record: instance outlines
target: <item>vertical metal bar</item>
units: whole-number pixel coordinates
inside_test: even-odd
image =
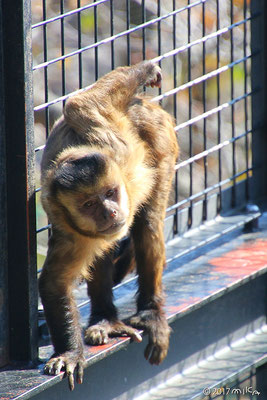
[[[110,33],[112,37],[114,34],[114,7],[113,0],[110,0]],[[114,40],[112,40],[111,43],[111,69],[113,70],[115,67],[115,63],[114,46]]]
[[[204,40],[202,47],[202,68],[203,76],[206,72],[206,44]],[[203,157],[204,175],[204,188],[206,189],[208,185],[207,179],[208,167],[208,162],[207,157]],[[204,118],[203,121],[203,144],[204,152],[207,148],[207,143],[206,118]],[[205,20],[205,3],[202,3],[202,36],[204,37],[206,33]],[[202,86],[203,96],[202,94],[203,107],[203,111],[205,114],[206,110],[206,81],[204,81]],[[207,218],[207,195],[204,195],[202,218],[204,222]]]
[[[237,142],[233,141],[232,148],[232,176],[235,177],[236,173],[236,143]],[[234,60],[234,33],[232,28],[230,31],[230,58],[232,64]],[[235,136],[235,104],[232,104],[231,109],[231,118],[232,138],[236,137]],[[233,66],[230,70],[230,78],[231,96],[231,100],[235,99],[234,98],[234,68]],[[232,207],[234,208],[236,204],[236,178],[233,178],[232,195]],[[230,24],[232,25],[234,22],[234,13],[233,0],[231,0],[230,5]]]
[[[78,58],[78,65],[79,83],[79,88],[82,88],[83,86],[83,79],[82,60],[82,53],[79,53]],[[78,49],[81,49],[82,47],[82,35],[81,16],[81,12],[78,12],[77,16],[78,20],[77,22],[78,24]],[[81,0],[77,0],[77,8],[80,8],[81,6]]]
[[[176,88],[177,86],[177,59],[175,55],[173,58],[173,87]],[[179,202],[178,201],[178,182],[179,178],[178,177],[179,174],[178,169],[175,174],[175,178],[174,182],[175,186],[174,189],[175,203]],[[178,210],[176,207],[176,209],[174,217],[173,232],[173,236],[177,234],[179,229],[178,222]],[[173,15],[173,50],[174,48],[175,50],[177,41],[176,40],[176,15]],[[178,95],[174,94],[173,101],[173,114],[176,121],[177,115],[177,96]],[[175,11],[176,7],[176,0],[173,0],[173,11]]]
[[[4,55],[5,93],[5,108],[7,171],[7,209],[8,231],[8,279],[9,301],[9,330],[10,358],[14,360],[33,361],[37,360],[38,331],[37,326],[37,312],[38,298],[37,293],[35,203],[34,172],[34,139],[32,65],[31,38],[31,0],[3,0],[3,16],[4,28],[3,33]]]
[[[142,46],[143,60],[147,59],[146,58],[146,32],[144,27],[142,30]],[[142,0],[142,23],[146,22],[146,15],[145,0]]]
[[[98,40],[98,18],[97,11],[97,7],[95,4],[94,9],[94,38],[95,44]],[[95,50],[95,81],[99,80],[98,79],[98,48],[96,45]]]
[[[191,8],[188,8],[187,13],[188,13],[187,18],[188,39],[188,43],[190,43],[191,39]],[[189,168],[190,175],[189,192],[189,196],[192,196],[193,192],[193,165],[194,164],[190,163]],[[188,48],[187,52],[188,58],[187,56],[188,68],[188,81],[191,81],[191,48]],[[189,90],[189,94],[188,115],[188,119],[192,119],[192,91],[191,87],[187,90]],[[193,153],[192,131],[192,125],[190,125],[189,128],[189,157],[192,157]],[[190,203],[188,215],[188,228],[190,228],[192,224],[192,213],[193,203],[191,200]],[[188,5],[190,5],[190,0],[188,0]]]
[[[247,94],[247,79],[248,75],[247,66],[247,59],[246,61],[247,53],[247,24],[245,21],[244,26],[243,47],[243,54],[245,59],[244,64],[244,94]],[[249,148],[248,133],[247,133],[245,137],[245,153],[246,169],[247,171],[246,173],[245,192],[246,199],[248,202],[249,198],[249,170],[248,172],[249,166]],[[245,119],[244,124],[245,132],[248,132],[248,111],[247,97],[245,97],[244,102],[244,113]],[[244,21],[247,17],[247,0],[244,0],[243,9],[243,11]]]
[[[0,296],[1,300],[0,313],[0,368],[8,363],[8,282],[7,280],[8,276],[7,239],[7,216],[6,218],[7,210],[6,185],[6,152],[5,129],[5,113],[4,100],[5,102],[4,93],[4,84],[5,82],[3,60],[3,30],[2,7],[2,0],[0,0],[0,219],[1,223],[0,238]]]
[[[173,87],[176,88],[177,86],[177,57],[175,56],[173,56]],[[176,40],[176,15],[173,15],[173,50],[174,48],[175,50],[177,41]],[[177,116],[177,96],[178,95],[174,94],[173,103],[173,114],[176,120]],[[177,10],[176,9],[176,0],[173,0],[173,11]]]
[[[48,50],[47,45],[48,47],[47,34],[47,24],[43,24],[43,60],[45,63],[48,59]],[[48,79],[48,67],[44,67],[44,98],[45,102],[48,102],[49,98]],[[49,107],[45,107],[44,111],[45,115],[46,139],[49,135],[50,127],[50,124]],[[46,0],[42,0],[43,20],[44,21],[46,21],[47,17],[46,8]],[[51,234],[51,229],[48,229],[48,238]]]
[[[221,113],[220,110],[217,114],[217,133],[218,131],[217,139],[217,143],[220,144],[221,142]],[[216,0],[216,30],[218,31],[220,28],[220,0]],[[218,155],[218,182],[222,182],[222,168],[221,151],[219,148]],[[221,105],[220,104],[221,91],[220,90],[220,75],[218,74],[216,78],[217,90],[217,106]],[[217,47],[216,51],[217,65],[217,70],[220,66],[220,38],[218,35],[217,40]],[[217,212],[218,214],[221,210],[222,206],[221,201],[222,203],[222,189],[220,185],[219,187],[219,194],[217,204]]]
[[[43,59],[45,63],[48,59],[47,52],[47,26],[45,23],[43,26]],[[49,95],[48,94],[48,67],[44,67],[44,88],[45,104],[46,102],[47,104]],[[45,109],[45,117],[46,131],[46,135],[48,138],[49,130],[49,110],[47,106]],[[43,21],[46,21],[46,0],[42,0],[43,14]]]
[[[127,30],[130,29],[130,0],[126,0],[126,28]],[[131,63],[131,56],[130,39],[130,34],[128,34],[127,37],[127,64],[130,65]]]
[[[157,29],[158,45],[158,55],[161,55],[162,50],[161,47],[161,21],[160,19],[157,25]],[[161,13],[161,4],[160,0],[158,0],[157,7],[157,16],[160,17]],[[161,86],[158,90],[158,91],[160,95],[162,91]],[[159,65],[161,68],[161,62],[160,60]]]
[[[63,17],[60,21],[61,25],[61,55],[63,56],[65,53],[65,40],[64,23],[64,19]],[[61,63],[62,90],[62,95],[65,95],[66,91],[65,72],[65,60],[63,59]],[[64,14],[64,0],[60,0],[60,13],[63,14]],[[64,105],[64,102],[63,103]]]
[[[253,56],[251,60],[252,110],[252,164],[253,172],[251,192],[254,201],[267,196],[267,185],[266,181],[267,171],[266,153],[267,143],[267,99],[266,95],[267,91],[267,25],[267,4],[265,0],[251,0],[251,49]]]

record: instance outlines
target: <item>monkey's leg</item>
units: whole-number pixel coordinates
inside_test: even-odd
[[[74,370],[77,369],[77,382],[82,384],[85,360],[83,354],[83,344],[79,320],[78,311],[72,293],[73,278],[72,274],[75,273],[75,261],[71,255],[71,243],[69,247],[70,251],[64,252],[64,248],[68,248],[68,244],[65,246],[52,235],[49,242],[49,248],[47,258],[41,275],[39,281],[39,290],[45,313],[46,318],[55,352],[51,359],[47,362],[44,368],[44,372],[49,375],[58,375],[63,368],[67,373],[70,390],[74,390]]]
[[[159,215],[157,211],[150,208],[141,212],[138,216],[132,230],[135,245],[137,269],[139,277],[139,288],[137,302],[137,314],[130,318],[129,322],[134,328],[143,329],[148,333],[148,344],[145,350],[145,357],[152,364],[159,364],[166,357],[169,345],[170,328],[168,324],[162,307],[163,303],[162,286],[162,274],[165,263],[165,250],[163,233],[162,210]]]
[[[112,258],[108,254],[104,259],[100,259],[96,262],[92,271],[91,279],[88,282],[88,293],[91,299],[91,314],[88,327],[85,333],[85,343],[92,345],[99,345],[107,343],[108,337],[123,336],[129,336],[134,340],[140,342],[142,339],[138,331],[129,326],[126,325],[118,319],[117,311],[113,303],[113,296],[112,292],[113,280],[113,267]]]

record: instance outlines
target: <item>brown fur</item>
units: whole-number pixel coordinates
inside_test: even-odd
[[[88,290],[92,304],[92,312],[85,338],[86,342],[92,344],[103,344],[110,335],[128,334],[136,340],[140,340],[138,333],[132,328],[118,321],[116,310],[112,302],[112,285],[115,278],[123,274],[114,271],[127,260],[129,266],[123,267],[124,273],[133,265],[134,253],[139,277],[138,312],[129,322],[135,327],[148,330],[149,340],[145,355],[152,363],[160,363],[167,353],[169,338],[169,329],[162,308],[162,296],[161,277],[165,261],[163,222],[178,149],[172,119],[166,112],[143,96],[137,95],[137,88],[143,85],[159,86],[161,79],[160,69],[150,61],[131,67],[121,67],[103,77],[91,89],[70,98],[65,107],[63,116],[56,123],[49,137],[42,160],[42,203],[52,225],[52,236],[50,240],[48,253],[40,280],[40,292],[56,354],[46,365],[45,373],[56,374],[64,366],[69,374],[70,387],[73,388],[73,369],[78,366],[78,382],[82,380],[83,359],[82,342],[77,313],[71,291],[76,279],[82,274],[88,279]],[[74,190],[58,188],[54,185],[60,170],[74,165],[76,161],[96,153],[98,172],[92,176],[92,183],[72,179],[69,184]],[[105,226],[98,208],[92,215],[86,211],[81,212],[82,204],[89,198],[98,199],[110,186],[116,184],[119,190],[106,201],[107,208],[103,208],[108,220],[114,218],[123,224],[122,228],[105,234],[99,225]],[[132,237],[131,245],[123,255],[115,260],[113,251],[117,242],[130,230]],[[88,267],[92,267],[90,277],[87,273]]]

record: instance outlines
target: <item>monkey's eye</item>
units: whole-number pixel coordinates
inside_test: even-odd
[[[87,201],[82,205],[84,206],[82,207],[89,208],[94,205],[94,201],[93,200],[89,200]]]
[[[115,192],[115,189],[111,189],[107,191],[105,195],[106,198],[109,198],[113,196]]]

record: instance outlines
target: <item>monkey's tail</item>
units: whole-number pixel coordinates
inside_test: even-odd
[[[127,236],[120,241],[119,246],[114,257],[114,273],[113,280],[115,285],[119,284],[126,275],[134,270],[136,265],[135,262],[135,255],[133,241],[131,236]]]

